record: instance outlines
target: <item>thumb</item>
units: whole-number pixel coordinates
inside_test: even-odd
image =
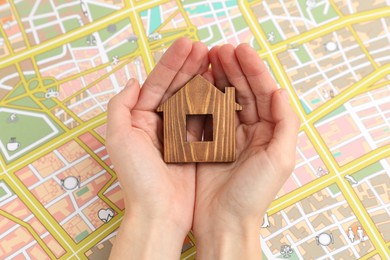
[[[279,89],[273,93],[271,106],[272,116],[275,126],[273,136],[267,150],[275,165],[280,165],[284,171],[290,174],[295,164],[295,153],[298,131],[299,131],[300,121],[298,117],[290,104],[287,91],[283,89]]]
[[[131,129],[131,111],[134,107],[138,100],[140,89],[139,82],[135,79],[130,79],[123,90],[115,96],[111,98],[108,104],[107,137],[123,128]]]

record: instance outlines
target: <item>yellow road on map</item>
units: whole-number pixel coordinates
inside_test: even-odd
[[[205,42],[210,47],[219,44],[249,42],[266,63],[279,86],[287,89],[292,103],[302,122],[297,150],[297,169],[269,208],[267,218],[270,222],[259,227],[264,259],[294,257],[302,259],[346,256],[362,259],[390,259],[390,239],[385,230],[390,225],[390,199],[383,195],[390,191],[390,109],[384,98],[390,91],[390,52],[390,1],[374,0],[369,7],[364,1],[323,0],[275,1],[202,1],[188,0],[118,1],[110,0],[38,1],[10,1],[0,1],[0,121],[0,178],[0,225],[7,227],[0,231],[0,258],[23,256],[68,259],[98,259],[108,254],[124,211],[119,183],[104,147],[107,100],[120,91],[129,77],[135,77],[143,82],[165,50],[176,38],[183,37]],[[194,237],[190,233],[183,246],[182,259],[195,259],[196,248]],[[322,221],[329,224],[315,225],[314,217],[322,218],[322,209],[305,207],[311,201],[323,202],[330,213]],[[333,245],[324,245],[319,238],[322,233],[334,239]],[[19,244],[12,240],[12,236],[26,238]],[[298,226],[308,234],[299,238]],[[369,207],[367,197],[379,204]],[[335,213],[343,204],[345,213]],[[283,252],[282,246],[287,246],[292,250]]]

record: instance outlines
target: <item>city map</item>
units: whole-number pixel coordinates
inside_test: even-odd
[[[279,86],[287,89],[292,103],[302,122],[298,139],[296,168],[270,206],[259,229],[263,259],[390,259],[390,0],[230,0],[224,1],[180,0],[0,0],[0,259],[107,259],[125,209],[120,187],[104,144],[106,129],[106,113],[108,100],[121,90],[130,78],[135,77],[142,83],[171,43],[182,36],[213,46],[228,43],[235,45],[247,41],[265,62]],[[195,259],[197,249],[191,232],[183,243],[181,259]]]

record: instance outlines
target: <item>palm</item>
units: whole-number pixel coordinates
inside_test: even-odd
[[[133,134],[128,136],[123,146],[132,149],[126,153],[128,156],[133,155],[131,160],[125,160],[129,165],[124,166],[128,168],[132,167],[145,174],[138,174],[136,181],[128,175],[120,176],[122,185],[131,185],[134,180],[138,184],[131,190],[127,190],[129,193],[140,192],[140,194],[128,194],[128,196],[134,196],[138,198],[142,196],[143,200],[143,207],[149,206],[151,211],[157,208],[166,209],[170,211],[174,211],[181,226],[191,227],[194,195],[194,190],[195,164],[180,165],[166,164],[162,158],[161,144],[155,130],[160,123],[161,125],[161,119],[152,111],[144,111],[134,110],[132,113]],[[161,212],[162,215],[168,212]]]
[[[263,208],[259,206],[262,199],[274,196],[269,192],[274,190],[270,182],[274,182],[272,177],[274,174],[272,165],[270,164],[269,157],[266,150],[272,136],[273,128],[273,124],[260,122],[250,126],[242,124],[237,127],[237,157],[236,161],[230,164],[200,164],[197,166],[196,209],[195,214],[203,214],[207,212],[220,220],[226,216],[237,213],[237,217],[254,215],[253,208],[257,206],[258,212],[264,212],[266,205]],[[235,212],[230,212],[233,207]],[[255,188],[256,192],[252,192]],[[208,184],[213,183],[213,185]]]
[[[120,94],[114,97],[109,107],[109,116],[107,146],[121,185],[128,188],[123,189],[126,207],[135,213],[141,211],[142,215],[159,219],[164,219],[168,218],[172,221],[185,233],[190,229],[192,223],[195,188],[195,164],[166,164],[162,157],[162,143],[161,131],[162,119],[155,112],[156,108],[164,99],[198,73],[203,73],[208,68],[207,48],[199,43],[192,44],[187,38],[176,41],[161,59],[149,76],[140,91],[139,85],[128,82],[129,86]]]
[[[206,73],[206,77],[221,89],[228,85],[235,85],[238,102],[243,106],[243,110],[238,112],[236,132],[236,161],[228,164],[198,164],[196,176],[196,192],[194,224],[195,233],[204,231],[204,227],[208,226],[208,222],[219,223],[226,226],[233,219],[240,220],[248,218],[255,219],[259,223],[266,209],[287,177],[283,172],[287,172],[292,165],[278,165],[277,161],[293,162],[293,155],[289,161],[278,157],[281,150],[280,140],[276,137],[279,133],[277,127],[280,111],[271,106],[273,94],[277,89],[275,84],[269,74],[265,72],[264,64],[257,58],[257,54],[247,46],[240,46],[235,50],[232,46],[216,47],[209,53],[213,71],[211,75]],[[286,146],[289,150],[294,149],[294,139],[291,139]],[[297,129],[292,129],[293,134]]]
[[[108,131],[106,143],[121,185],[126,187],[124,191],[125,204],[129,211],[139,213],[140,217],[168,220],[175,225],[183,236],[189,231],[192,222],[195,233],[200,233],[209,224],[221,222],[230,223],[229,216],[237,220],[244,218],[259,219],[287,176],[288,171],[292,168],[293,157],[280,159],[279,154],[294,154],[297,128],[294,111],[290,111],[290,106],[284,104],[281,92],[276,93],[276,85],[253,49],[246,45],[235,48],[228,45],[213,49],[208,53],[207,47],[200,43],[192,43],[185,38],[175,42],[166,52],[146,80],[141,91],[138,85],[130,81],[128,87],[110,101],[108,113]],[[236,87],[237,100],[244,109],[238,113],[236,129],[237,157],[235,162],[222,164],[166,164],[162,157],[162,120],[155,112],[157,107],[197,74],[201,74],[219,88],[231,85]],[[198,138],[202,128],[200,122],[194,122],[188,128],[190,134]],[[213,69],[208,69],[210,62]]]

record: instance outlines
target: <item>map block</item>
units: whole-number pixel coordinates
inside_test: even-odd
[[[125,211],[122,191],[105,146],[108,100],[122,90],[130,78],[136,78],[142,84],[168,47],[180,36],[203,42],[209,47],[229,43],[235,46],[244,42],[253,47],[264,61],[279,87],[287,89],[292,105],[302,121],[296,152],[296,167],[270,206],[258,231],[264,259],[390,259],[390,100],[390,0],[295,0],[275,1],[231,0],[227,1],[181,0],[95,0],[21,1],[0,0],[0,259],[107,259]],[[190,233],[183,243],[181,259],[196,259],[195,237]]]

